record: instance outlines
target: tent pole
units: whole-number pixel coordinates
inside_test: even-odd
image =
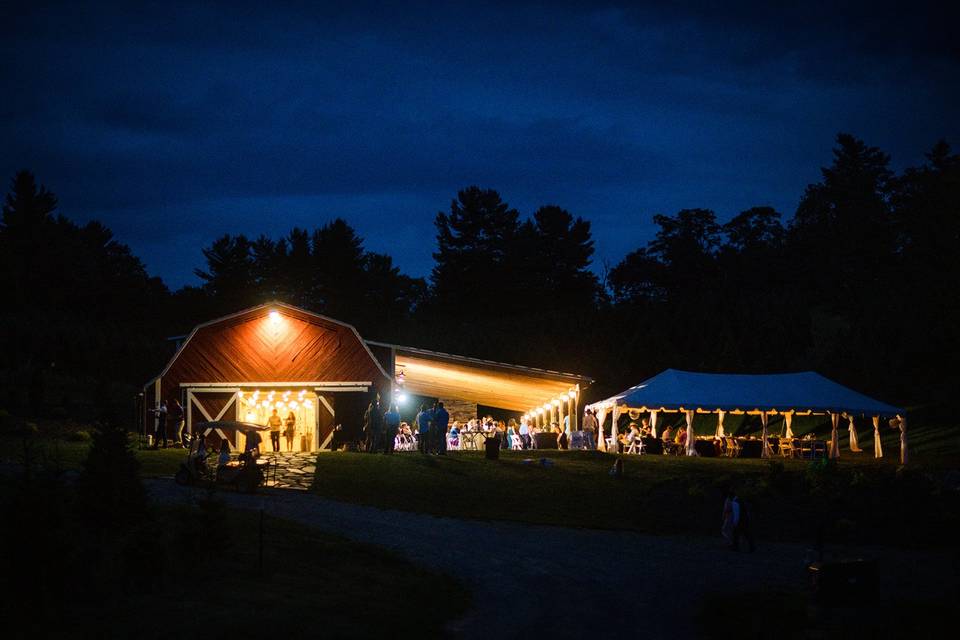
[[[762,432],[762,458],[770,458],[772,454],[768,440],[768,413],[765,411],[761,412]]]
[[[905,466],[908,462],[908,452],[907,435],[906,431],[907,427],[906,415],[898,415],[900,432],[900,464]]]
[[[831,429],[831,445],[829,455],[829,459],[839,459],[840,455],[838,440],[838,430],[839,414],[832,412],[830,413],[832,426]]]
[[[687,456],[696,456],[697,454],[695,446],[695,437],[693,425],[694,410],[686,410],[686,417],[687,430],[686,453]]]
[[[875,458],[882,458],[883,454],[881,441],[879,427],[880,416],[873,416],[872,419],[874,438],[874,452]]]

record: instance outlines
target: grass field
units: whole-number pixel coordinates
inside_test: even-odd
[[[285,638],[327,637],[356,638],[417,635],[426,638],[444,637],[445,623],[460,616],[469,605],[469,593],[455,580],[419,567],[383,549],[330,536],[284,520],[266,517],[263,523],[263,564],[259,559],[259,512],[223,509],[201,513],[199,507],[154,508],[148,527],[152,538],[136,546],[140,551],[132,566],[122,570],[108,560],[105,575],[77,575],[69,580],[69,597],[53,596],[64,589],[38,578],[30,582],[37,594],[6,615],[17,616],[21,637],[251,638],[281,636]],[[76,550],[63,549],[34,565],[69,573]],[[414,598],[423,593],[443,594],[443,598],[417,599],[418,616],[409,615]],[[31,549],[29,540],[22,553],[48,553],[44,548]],[[130,582],[129,571],[144,578]],[[111,544],[127,545],[121,538]],[[1,614],[10,601],[0,604]]]
[[[336,452],[319,453],[313,491],[319,495],[348,502],[448,516],[594,528],[635,530],[655,534],[717,535],[722,486],[733,485],[752,506],[759,535],[768,539],[811,542],[821,533],[831,540],[907,544],[941,544],[960,531],[960,495],[944,488],[942,480],[948,469],[957,469],[957,428],[917,427],[910,432],[911,464],[905,471],[898,471],[896,433],[884,431],[886,458],[878,462],[872,456],[872,439],[862,438],[866,453],[850,454],[843,443],[842,459],[835,467],[794,460],[683,458],[663,456],[625,456],[624,477],[618,480],[607,474],[615,458],[595,452],[503,452],[500,462],[485,461],[480,453],[456,452],[444,457],[425,457],[418,454],[373,455]],[[184,457],[183,449],[137,450],[144,475],[171,475]],[[67,468],[79,468],[88,444],[42,440],[44,451]],[[13,460],[23,455],[20,441],[4,437],[0,442],[0,459]],[[538,458],[547,457],[553,464],[540,466]]]
[[[948,531],[960,532],[960,507],[956,493],[943,494],[933,478],[919,472],[897,473],[895,465],[849,461],[836,467],[797,461],[730,460],[644,456],[625,458],[623,479],[615,479],[608,474],[614,456],[589,452],[541,452],[554,463],[548,467],[524,463],[525,452],[505,452],[500,461],[486,461],[480,454],[462,453],[439,457],[331,453],[319,454],[314,491],[321,496],[383,507],[469,518],[496,519],[555,525],[634,530],[657,534],[716,535],[720,523],[721,487],[731,483],[752,506],[759,535],[772,540],[812,541],[822,528],[830,539],[857,538],[862,542],[891,543],[903,539],[915,544],[942,544]]]

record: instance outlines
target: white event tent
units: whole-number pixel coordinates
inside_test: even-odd
[[[794,415],[830,415],[832,425],[829,457],[839,459],[838,426],[841,415],[849,420],[851,450],[859,450],[853,425],[854,415],[872,416],[874,432],[874,456],[882,457],[879,428],[881,417],[895,417],[900,430],[900,462],[905,465],[908,459],[905,410],[886,404],[845,387],[814,372],[805,372],[763,375],[698,373],[668,369],[653,377],[614,396],[588,405],[594,412],[600,425],[598,447],[606,447],[603,434],[606,415],[612,416],[610,432],[616,442],[618,434],[617,419],[625,412],[650,412],[650,423],[655,438],[658,413],[685,413],[687,429],[686,455],[696,455],[693,419],[695,414],[717,414],[717,437],[724,437],[723,422],[725,414],[760,414],[762,427],[762,457],[769,457],[771,453],[767,435],[768,415],[783,415],[786,429],[785,437],[792,437],[791,423]]]

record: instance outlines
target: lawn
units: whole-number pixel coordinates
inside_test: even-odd
[[[42,556],[33,566],[36,573],[26,582],[7,575],[19,589],[36,593],[20,593],[18,611],[6,610],[8,616],[17,615],[23,637],[135,637],[139,638],[312,637],[363,638],[393,635],[444,638],[446,623],[461,616],[469,605],[469,594],[453,579],[419,567],[386,550],[324,534],[301,525],[267,516],[263,522],[263,557],[261,570],[259,549],[260,513],[227,509],[214,502],[199,506],[154,508],[144,528],[151,532],[149,539],[131,543],[131,538],[116,537],[110,545],[138,549],[136,555],[105,553],[105,568],[92,574],[44,578],[51,570],[68,575],[78,563],[77,555],[90,553],[82,543],[61,540],[56,557],[43,556],[48,550],[28,537],[23,553]],[[76,524],[66,524],[66,531],[80,531]],[[14,603],[0,602],[0,614]],[[443,597],[420,598],[420,594],[439,594]],[[18,522],[18,526],[31,527],[37,524]],[[70,596],[59,596],[65,585]],[[1,489],[10,488],[6,479]]]
[[[313,491],[320,496],[368,505],[457,517],[608,529],[625,529],[657,534],[717,535],[722,487],[731,484],[751,503],[758,532],[762,538],[810,543],[821,534],[829,541],[922,545],[939,545],[960,531],[959,493],[945,488],[944,475],[957,467],[957,428],[921,427],[911,429],[911,466],[898,472],[896,433],[884,431],[884,444],[888,457],[877,463],[869,452],[850,454],[842,440],[842,459],[836,467],[791,460],[680,458],[660,456],[626,456],[622,480],[608,475],[614,457],[594,452],[504,452],[499,462],[486,461],[479,453],[457,452],[444,457],[425,457],[418,454],[372,455],[328,451],[318,454]],[[137,450],[143,476],[171,475],[184,457],[183,449]],[[40,439],[43,452],[66,468],[79,468],[88,444]],[[15,438],[0,438],[0,461],[23,459],[23,443]],[[862,438],[864,447],[872,451],[872,439]],[[538,458],[547,457],[552,464],[540,466]]]
[[[90,445],[88,441],[74,441],[54,438],[34,437],[26,440],[21,437],[4,436],[0,438],[0,463],[21,464],[27,454],[47,465],[56,466],[64,470],[80,470]],[[142,476],[151,477],[173,475],[186,456],[184,449],[172,448],[154,450],[146,449],[137,449],[134,443],[134,451],[140,463]]]
[[[622,480],[608,475],[614,456],[592,452],[535,452],[533,463],[525,463],[527,452],[504,452],[500,461],[487,461],[478,453],[457,453],[442,457],[425,457],[418,454],[372,455],[353,453],[320,453],[313,490],[328,498],[390,508],[459,517],[609,529],[625,529],[657,534],[716,535],[720,525],[721,487],[731,484],[751,503],[759,536],[768,539],[811,542],[822,532],[832,542],[876,543],[942,544],[960,530],[960,506],[956,492],[945,493],[938,484],[943,472],[928,474],[918,471],[897,472],[895,463],[872,463],[872,458],[848,459],[837,466],[794,461],[626,456]],[[542,467],[537,460],[542,455],[551,461]]]

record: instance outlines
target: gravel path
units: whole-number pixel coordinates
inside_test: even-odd
[[[389,548],[417,563],[459,577],[474,593],[473,608],[450,629],[461,638],[517,638],[531,634],[546,637],[695,637],[697,627],[691,615],[702,595],[714,591],[781,587],[794,588],[804,583],[804,548],[790,545],[766,545],[756,554],[737,554],[722,549],[718,539],[658,537],[639,534],[452,519],[337,502],[299,491],[269,490],[253,496],[224,492],[220,494],[229,506],[264,509],[268,513],[355,540]],[[162,502],[191,501],[195,490],[179,487],[169,480],[147,480],[151,493]]]

